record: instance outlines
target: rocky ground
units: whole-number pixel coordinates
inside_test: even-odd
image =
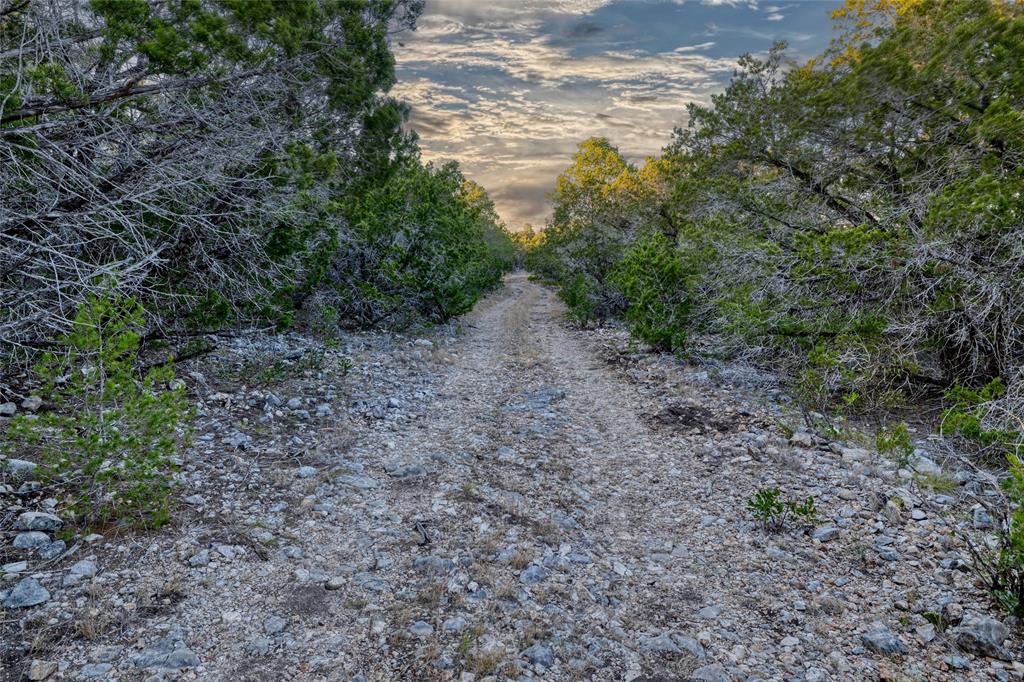
[[[971,502],[986,491],[982,473],[941,461],[928,442],[903,471],[869,449],[806,429],[780,394],[745,370],[687,365],[670,357],[636,352],[620,330],[570,330],[554,294],[517,274],[457,326],[417,340],[376,334],[347,337],[333,350],[300,336],[226,341],[215,355],[181,369],[200,412],[196,444],[182,455],[181,506],[174,525],[159,532],[57,537],[62,520],[43,495],[27,495],[25,464],[7,466],[0,519],[2,679],[431,680],[989,680],[1024,679],[1020,627],[995,611],[966,568],[967,553],[953,530],[982,534],[990,519]],[[795,499],[815,496],[818,522],[770,532],[752,520],[745,503],[758,490],[773,486]]]

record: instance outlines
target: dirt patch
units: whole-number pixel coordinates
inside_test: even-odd
[[[314,620],[331,614],[340,601],[332,595],[321,585],[297,585],[287,589],[282,598],[282,611],[287,614],[309,620]]]
[[[678,403],[666,405],[655,413],[645,415],[645,419],[649,425],[658,428],[667,428],[686,433],[697,432],[702,434],[712,432],[726,433],[736,430],[738,423],[719,418],[709,410],[703,407]]]

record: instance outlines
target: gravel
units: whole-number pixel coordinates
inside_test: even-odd
[[[328,346],[301,334],[222,337],[214,354],[176,367],[197,402],[196,439],[181,455],[174,490],[182,500],[172,525],[147,534],[112,529],[92,544],[62,527],[60,503],[41,494],[9,495],[2,563],[28,562],[25,570],[0,586],[8,617],[1,632],[15,676],[28,676],[33,655],[27,645],[54,623],[116,623],[91,638],[68,638],[44,654],[66,678],[106,665],[105,679],[246,679],[257,668],[275,679],[346,679],[555,680],[797,680],[926,679],[940,682],[1024,679],[1019,632],[1005,624],[965,567],[970,558],[955,531],[988,531],[987,518],[971,507],[981,490],[972,475],[949,474],[961,484],[938,493],[876,452],[812,429],[765,373],[729,364],[701,365],[638,350],[621,328],[572,329],[555,295],[518,275],[460,322],[433,328],[428,344],[393,333],[342,334]],[[766,531],[747,514],[746,500],[769,486],[798,501],[814,495],[821,525]],[[950,455],[922,440],[914,463],[944,471]],[[284,376],[269,386],[253,386],[261,362]],[[60,551],[47,561],[40,553],[60,529]],[[33,606],[6,607],[26,594],[43,598]]]

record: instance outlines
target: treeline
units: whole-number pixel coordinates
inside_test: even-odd
[[[403,131],[404,106],[386,95],[395,78],[390,39],[415,25],[423,0],[291,0],[283,2],[104,0],[0,0],[0,329],[0,361],[7,366],[66,344],[76,314],[93,297],[138,301],[145,317],[141,341],[212,331],[239,324],[288,326],[304,311],[346,324],[403,325],[415,320],[439,321],[465,311],[513,260],[513,246],[482,189],[465,181],[456,166],[422,164],[414,137]]]
[[[855,411],[904,407],[929,396],[944,397],[943,432],[971,436],[1001,454],[1019,446],[1024,417],[1024,65],[1024,9],[1020,3],[984,0],[850,0],[834,16],[841,30],[830,49],[803,65],[787,65],[782,44],[763,57],[744,56],[729,86],[707,106],[690,105],[687,127],[676,130],[663,155],[635,168],[604,138],[585,141],[553,193],[555,211],[541,243],[528,256],[533,272],[558,284],[573,316],[584,323],[613,316],[625,318],[637,335],[664,349],[686,352],[698,336],[713,353],[746,358],[778,370],[804,404]]]
[[[464,178],[455,164],[423,164],[414,137],[403,130],[406,109],[386,94],[396,78],[390,40],[415,26],[423,0],[289,0],[284,2],[223,0],[0,0],[0,455],[0,480],[19,480],[24,473],[43,483],[64,517],[79,526],[112,523],[158,526],[171,518],[174,462],[189,432],[190,403],[168,360],[211,347],[196,337],[232,326],[280,328],[303,322],[327,334],[339,325],[396,327],[442,321],[464,312],[513,265],[518,252],[482,188]]]

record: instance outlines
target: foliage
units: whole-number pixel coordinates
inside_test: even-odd
[[[994,540],[966,538],[973,560],[973,569],[1002,608],[1018,617],[1024,616],[1024,464],[1018,456],[1010,454],[1008,458],[1009,464],[1008,474],[1003,483],[1004,498],[1000,507],[988,506],[995,519]]]
[[[1010,428],[994,428],[987,425],[987,408],[1005,395],[1006,388],[1001,379],[997,378],[977,389],[971,389],[957,384],[945,392],[950,405],[944,412],[940,430],[944,434],[956,434],[985,446],[994,446],[1004,451],[1020,440],[1021,435],[1017,430]]]
[[[1022,459],[1021,433],[1024,429],[1024,416],[1015,414],[995,429],[988,426],[992,421],[989,411],[992,405],[1002,397],[1006,389],[1000,381],[995,380],[976,390],[955,386],[946,393],[952,403],[943,416],[943,429],[981,444],[986,451],[1006,456],[1008,469],[1001,483],[1002,489],[994,502],[988,502],[984,505],[994,521],[994,541],[989,538],[966,538],[973,560],[973,569],[992,594],[1001,607],[1017,617],[1024,617],[1024,463]]]
[[[486,192],[479,186],[464,179],[454,162],[437,167],[410,158],[393,171],[386,181],[348,200],[341,210],[353,233],[333,258],[327,279],[330,292],[327,296],[344,320],[358,324],[406,325],[418,317],[431,322],[440,322],[469,310],[484,291],[496,285],[516,259],[516,247],[504,229]]]
[[[68,505],[84,524],[114,522],[157,527],[168,520],[172,461],[189,415],[182,388],[166,389],[175,377],[170,363],[154,366],[140,377],[133,368],[145,319],[140,304],[131,297],[90,295],[78,310],[69,333],[62,341],[71,350],[65,355],[45,354],[36,369],[44,387],[41,392],[49,409],[41,415],[18,414],[9,426],[10,447],[18,443],[40,450],[44,475],[68,489]]]
[[[686,338],[686,323],[690,308],[688,279],[689,274],[675,245],[663,235],[656,233],[640,239],[626,252],[611,274],[611,279],[625,297],[627,305],[625,316],[636,336],[659,348],[670,351],[678,351],[684,347]]]
[[[765,488],[757,491],[747,502],[747,509],[755,519],[767,530],[777,532],[785,528],[790,518],[798,519],[802,524],[813,525],[817,520],[814,496],[809,496],[802,501],[784,498],[779,488]]]
[[[1003,484],[1011,506],[1001,532],[999,556],[997,563],[998,571],[998,579],[994,585],[996,595],[1002,605],[1009,611],[1019,617],[1024,617],[1024,464],[1018,456],[1010,455],[1009,476]]]
[[[395,81],[391,41],[397,32],[413,27],[423,0],[294,0],[274,3],[227,0],[96,0],[80,3],[43,0],[0,4],[0,82],[0,278],[0,360],[28,363],[37,351],[68,332],[77,307],[90,294],[100,295],[110,272],[117,271],[119,292],[144,306],[148,323],[165,334],[184,329],[214,331],[231,323],[272,322],[285,327],[323,279],[335,254],[348,243],[351,233],[338,206],[386,177],[396,162],[415,154],[415,140],[402,131],[406,108],[384,95]]]
[[[559,294],[567,306],[569,318],[584,327],[596,316],[597,304],[593,291],[587,277],[580,272],[563,281],[559,289]]]
[[[675,294],[690,302],[682,331],[723,356],[739,357],[772,367],[789,381],[792,393],[809,407],[854,412],[891,410],[930,397],[950,400],[943,430],[1015,449],[1024,441],[1012,418],[1024,411],[1024,219],[1020,208],[1024,182],[1024,101],[1024,4],[982,0],[850,0],[835,12],[837,39],[825,53],[803,64],[788,64],[783,43],[764,56],[744,55],[730,84],[707,105],[689,105],[686,127],[677,129],[661,157],[635,169],[606,139],[584,141],[553,192],[554,217],[526,260],[538,277],[558,283],[583,318],[630,314],[629,296],[659,299],[659,285],[650,277],[627,294],[613,273],[633,247],[653,234],[663,234],[675,247],[687,270]],[[666,262],[667,250],[646,254],[646,266]],[[644,272],[633,256],[633,271]]]
[[[661,191],[662,163],[651,159],[640,170],[626,162],[618,150],[606,138],[591,138],[580,144],[571,164],[557,179],[556,188],[552,194],[553,215],[541,241],[531,249],[528,264],[537,275],[558,285],[573,318],[584,325],[592,321],[600,322],[626,311],[626,299],[612,277],[613,270],[648,222],[655,193]]]
[[[515,248],[515,266],[519,268],[526,267],[533,271],[538,269],[530,258],[538,253],[545,239],[545,233],[541,230],[535,230],[531,224],[526,223],[521,230],[508,233]]]
[[[95,0],[80,5],[44,0],[0,5],[0,72],[13,74],[0,79],[0,193],[6,198],[0,218],[0,296],[7,304],[0,313],[0,363],[27,365],[40,349],[67,334],[77,305],[91,295],[102,295],[108,273],[116,270],[118,291],[143,305],[150,330],[165,338],[182,331],[216,331],[230,325],[271,322],[280,329],[328,310],[335,319],[319,326],[382,324],[400,326],[416,320],[439,321],[464,311],[520,257],[484,189],[463,178],[454,164],[436,168],[420,162],[415,135],[405,131],[408,107],[385,96],[395,79],[391,47],[395,34],[414,28],[423,0],[296,0],[271,4],[223,0]]]
[[[876,447],[879,453],[886,455],[893,455],[901,468],[906,466],[915,449],[907,426],[903,421],[890,426],[885,426],[876,433]]]

